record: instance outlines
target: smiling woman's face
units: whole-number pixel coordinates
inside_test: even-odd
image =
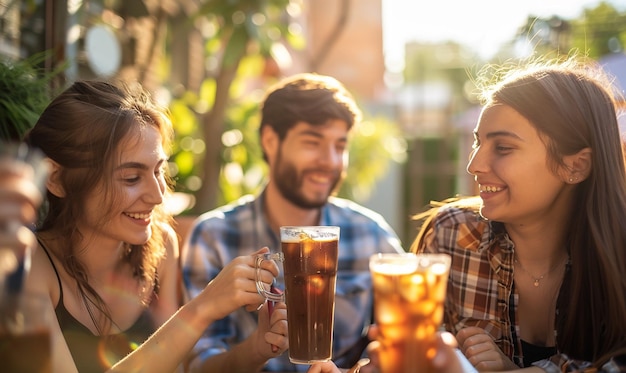
[[[564,185],[562,178],[555,174],[550,167],[546,145],[533,125],[525,118],[509,106],[500,104],[485,107],[475,130],[475,141],[467,168],[468,172],[473,175],[478,184],[483,204],[480,213],[486,218],[507,223],[523,223],[529,219],[534,221],[551,209],[560,198]]]
[[[111,178],[112,193],[107,193],[102,179],[97,188],[89,194],[86,203],[86,217],[84,221],[79,223],[80,232],[87,238],[96,238],[100,241],[105,240],[135,244],[144,244],[151,236],[151,214],[156,206],[162,203],[166,187],[166,182],[164,176],[164,169],[167,165],[166,155],[163,148],[161,135],[154,126],[145,126],[137,133],[132,134],[120,144],[118,160],[114,166]]]

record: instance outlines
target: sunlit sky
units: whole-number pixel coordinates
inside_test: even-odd
[[[523,25],[529,15],[548,17],[555,15],[568,19],[575,18],[582,14],[583,8],[595,7],[601,0],[397,0],[383,0],[383,38],[387,67],[392,69],[403,61],[405,43],[413,41],[426,42],[436,42],[452,40],[474,48],[481,56],[487,58],[493,55],[501,45],[512,38],[519,27]],[[620,11],[626,11],[626,0],[607,0]]]

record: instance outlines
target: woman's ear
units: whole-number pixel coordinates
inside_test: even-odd
[[[49,175],[46,182],[46,186],[49,191],[54,195],[59,198],[64,198],[66,195],[66,193],[60,179],[63,169],[61,165],[49,158],[46,158],[46,162],[48,162]]]
[[[585,148],[574,154],[570,155],[564,157],[564,161],[569,171],[566,176],[566,182],[571,184],[575,184],[586,180],[589,175],[591,171],[592,165],[592,150],[589,148]]]

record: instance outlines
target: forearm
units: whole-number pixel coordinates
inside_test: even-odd
[[[254,347],[254,334],[241,343],[222,353],[214,355],[199,363],[192,367],[191,371],[195,373],[206,372],[222,372],[245,373],[258,372],[263,368],[267,361],[267,359],[260,355]]]
[[[210,307],[210,305],[204,305],[200,302],[192,300],[180,309],[142,345],[111,368],[109,372],[152,372],[156,373],[163,372],[173,372],[185,359],[207,326],[213,321],[202,316],[212,314],[209,310],[199,309],[203,307]]]

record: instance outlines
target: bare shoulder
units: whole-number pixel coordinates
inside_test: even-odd
[[[180,254],[179,243],[178,237],[176,232],[173,227],[169,224],[162,224],[163,238],[167,258],[174,259],[177,261]]]
[[[63,271],[62,265],[59,261],[55,261],[53,266],[52,261],[55,260],[52,254],[48,255],[38,243],[36,248],[32,251],[31,262],[31,266],[25,285],[25,290],[29,292],[48,295],[55,306],[58,302],[60,294],[59,278],[56,271]]]
[[[159,297],[154,300],[151,305],[152,312],[158,325],[164,324],[178,308],[182,303],[183,298],[181,276],[179,268],[179,253],[178,240],[174,230],[171,226],[163,224],[161,231],[163,235],[163,243],[165,251],[165,256],[158,266],[159,290]]]

